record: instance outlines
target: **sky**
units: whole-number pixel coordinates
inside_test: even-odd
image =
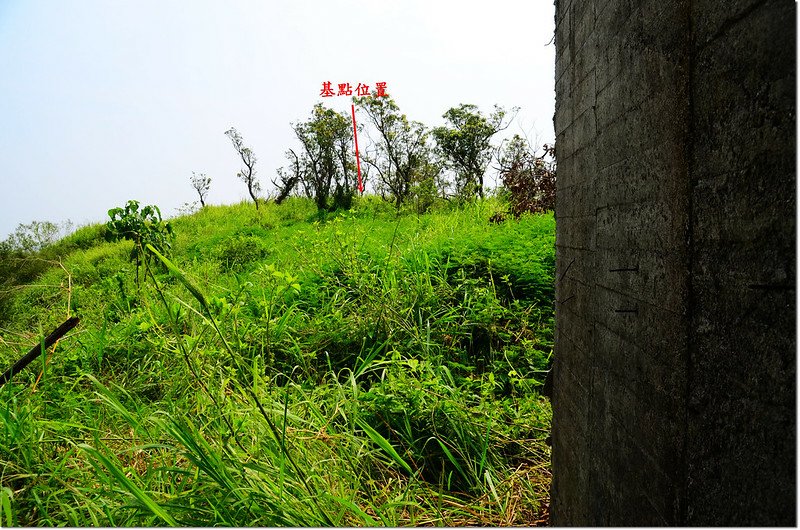
[[[505,134],[525,134],[536,146],[553,141],[554,83],[553,6],[551,0],[495,0],[488,2],[437,0],[370,1],[350,0],[247,1],[177,0],[0,0],[0,240],[6,237],[21,223],[70,220],[75,226],[107,221],[107,211],[132,199],[159,206],[165,217],[175,216],[180,206],[198,199],[189,181],[193,171],[212,177],[208,204],[231,204],[247,198],[246,186],[235,176],[241,165],[225,131],[235,126],[257,157],[257,178],[268,192],[278,167],[285,165],[284,151],[296,145],[290,123],[306,120],[317,102],[350,113],[349,97],[321,98],[322,82],[364,84],[386,83],[387,91],[409,118],[432,126],[443,125],[442,113],[461,103],[476,104],[487,115],[495,104],[522,108]]]

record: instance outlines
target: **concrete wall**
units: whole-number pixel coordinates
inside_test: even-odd
[[[554,386],[552,523],[558,525],[701,525],[794,524],[795,518],[795,113],[795,4],[788,0],[674,0],[556,0],[556,151],[558,161],[556,327]]]

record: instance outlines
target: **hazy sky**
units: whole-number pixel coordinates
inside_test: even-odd
[[[258,177],[265,189],[284,160],[283,153],[294,144],[290,123],[306,119],[316,101],[349,112],[350,98],[320,98],[322,83],[387,83],[387,91],[410,118],[432,126],[441,124],[443,111],[460,103],[473,103],[488,113],[494,104],[523,108],[508,132],[524,133],[543,144],[552,140],[554,53],[552,0],[495,0],[488,2],[427,0],[379,1],[252,1],[148,0],[126,1],[76,0],[0,0],[0,238],[4,238],[20,223],[41,220],[82,224],[107,220],[106,211],[133,198],[160,206],[165,216],[173,216],[180,205],[197,199],[189,181],[192,171],[207,173],[212,179],[208,203],[234,203],[246,197],[246,188],[235,176],[240,164],[224,131],[235,125],[258,158]]]

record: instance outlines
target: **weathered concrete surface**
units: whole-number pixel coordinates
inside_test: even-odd
[[[556,0],[556,144],[558,160],[556,330],[554,385],[552,522],[557,525],[795,525],[795,212],[795,4],[785,0],[734,0],[721,4],[710,0]]]

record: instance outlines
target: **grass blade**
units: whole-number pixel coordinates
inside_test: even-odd
[[[360,518],[360,522],[363,526],[372,527],[376,527],[381,526],[379,522],[374,519],[355,504],[351,500],[342,498],[335,496],[330,496],[328,497],[340,504],[345,508],[349,510]]]
[[[101,470],[101,467],[98,462],[117,480],[119,484],[123,487],[149,510],[155,515],[171,526],[179,526],[174,518],[132,481],[116,466],[104,455],[91,446],[84,444],[80,444],[79,448],[89,455],[92,464],[96,469]]]
[[[359,419],[360,420],[356,420],[357,424],[366,432],[370,439],[392,458],[394,461],[410,474],[413,474],[413,471],[409,464],[400,456],[388,440],[387,440],[364,421]]]
[[[210,314],[210,308],[202,292],[192,283],[186,277],[174,263],[159,252],[150,244],[145,245],[167,268],[192,294],[198,301],[206,311]]]
[[[438,443],[442,449],[448,459],[453,465],[457,470],[464,480],[469,481],[469,479],[463,468],[447,446],[437,437],[433,437]]]
[[[6,519],[5,524],[6,527],[11,527],[15,526],[11,501],[13,497],[13,493],[11,489],[7,487],[3,487],[0,491],[0,507]]]

